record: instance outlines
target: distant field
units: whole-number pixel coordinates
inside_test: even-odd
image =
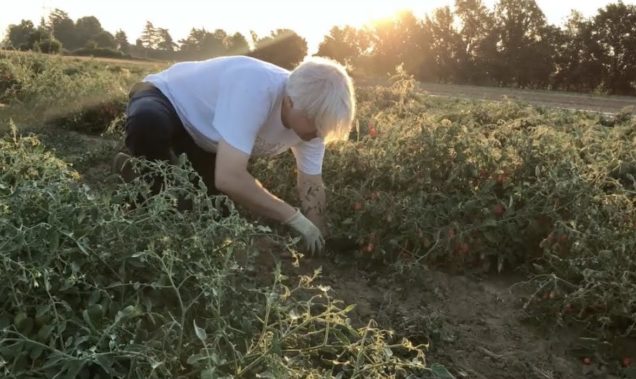
[[[439,96],[489,100],[504,100],[508,99],[525,102],[533,105],[578,110],[591,111],[605,113],[618,113],[626,107],[636,107],[636,98],[627,96],[612,96],[585,94],[542,90],[525,90],[519,89],[464,85],[429,83],[421,83],[421,88],[431,95]]]
[[[106,58],[108,57],[79,56],[71,55],[49,55],[52,57],[59,57],[70,60],[83,61],[97,61],[107,63],[111,63],[123,65],[130,64],[152,67],[158,65],[168,64],[168,62],[156,61],[157,60],[134,59]],[[30,57],[39,54],[28,51],[0,50],[0,58],[15,56],[20,56]]]

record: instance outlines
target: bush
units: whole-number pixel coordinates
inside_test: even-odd
[[[82,56],[86,56],[101,57],[110,58],[131,59],[130,55],[124,53],[120,51],[108,48],[90,47],[86,47],[78,49],[72,51],[71,55]]]
[[[60,41],[53,39],[45,39],[45,40],[38,41],[36,45],[36,49],[42,53],[51,54],[59,53],[62,49],[62,45]]]
[[[62,57],[53,57],[40,54],[9,54],[0,62],[0,101],[6,101],[11,108],[11,115],[17,122],[34,123],[42,123],[43,120],[55,125],[62,125],[70,129],[91,133],[97,133],[121,123],[129,89],[138,78],[153,69],[153,66],[109,69],[114,65],[84,60],[72,60]]]

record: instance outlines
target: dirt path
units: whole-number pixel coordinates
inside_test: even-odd
[[[624,96],[608,96],[541,90],[527,90],[508,88],[430,83],[420,83],[420,88],[429,94],[436,96],[455,97],[471,99],[492,100],[498,101],[507,99],[525,102],[535,105],[576,110],[581,110],[605,113],[616,113],[630,106],[632,111],[636,111],[636,97]]]

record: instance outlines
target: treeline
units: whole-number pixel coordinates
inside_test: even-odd
[[[279,29],[272,31],[270,35],[259,37],[255,32],[251,32],[249,43],[242,33],[229,34],[221,29],[211,30],[193,28],[185,39],[174,41],[167,28],[158,27],[147,21],[141,35],[134,43],[130,43],[125,32],[119,29],[114,35],[103,29],[98,19],[93,16],[83,17],[73,21],[64,10],[55,9],[36,26],[29,20],[23,20],[18,24],[13,24],[8,26],[5,38],[2,42],[2,48],[26,51],[30,50],[53,54],[57,53],[111,57],[174,60],[197,60],[226,55],[249,55],[272,62],[286,68],[294,68],[307,54],[308,49],[306,40],[290,29]]]
[[[454,7],[442,7],[420,20],[412,12],[404,12],[390,19],[366,27],[334,26],[321,42],[317,55],[328,56],[348,65],[358,74],[381,75],[392,72],[400,65],[418,80],[531,88],[541,88],[588,92],[594,91],[615,94],[636,94],[636,6],[618,2],[607,5],[590,18],[583,17],[579,12],[573,11],[564,25],[559,27],[550,24],[534,0],[500,0],[491,10],[480,0],[455,0]],[[8,27],[4,47],[47,52],[108,53],[136,57],[177,60],[204,59],[220,55],[243,54],[254,56],[288,68],[294,67],[307,53],[307,41],[292,30],[279,29],[261,38],[252,31],[249,40],[241,33],[229,34],[222,30],[193,29],[186,38],[175,42],[167,30],[147,22],[140,38],[130,45],[125,32],[119,31],[114,35],[102,29],[96,17],[84,17],[73,22],[64,11],[56,9],[37,28],[28,20]]]

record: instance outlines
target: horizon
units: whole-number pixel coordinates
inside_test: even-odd
[[[402,10],[410,10],[419,19],[423,19],[435,9],[445,6],[454,7],[454,0],[432,0],[423,4],[415,0],[352,0],[348,1],[324,0],[319,3],[310,3],[287,0],[272,0],[268,2],[252,0],[237,0],[223,5],[222,11],[215,13],[212,5],[198,0],[181,0],[177,9],[172,2],[164,1],[137,0],[133,2],[126,0],[113,0],[107,3],[94,0],[34,0],[30,4],[20,3],[4,10],[0,25],[0,39],[5,38],[8,25],[20,23],[22,19],[31,20],[36,26],[56,8],[65,11],[73,21],[86,16],[95,16],[105,30],[113,34],[120,29],[125,32],[131,45],[139,38],[147,20],[155,26],[168,29],[175,42],[186,38],[192,28],[204,28],[210,32],[220,28],[231,34],[238,32],[250,40],[250,30],[254,31],[261,37],[268,35],[271,31],[281,28],[291,29],[307,41],[309,54],[315,53],[320,43],[332,27],[349,25],[358,28],[384,18],[389,18]],[[594,16],[600,8],[619,1],[599,0],[578,1],[570,0],[556,2],[549,0],[536,0],[548,23],[561,27],[573,9],[579,11],[586,17]],[[484,0],[484,4],[490,9],[494,8],[496,0]],[[636,4],[636,0],[627,0],[624,4]]]

